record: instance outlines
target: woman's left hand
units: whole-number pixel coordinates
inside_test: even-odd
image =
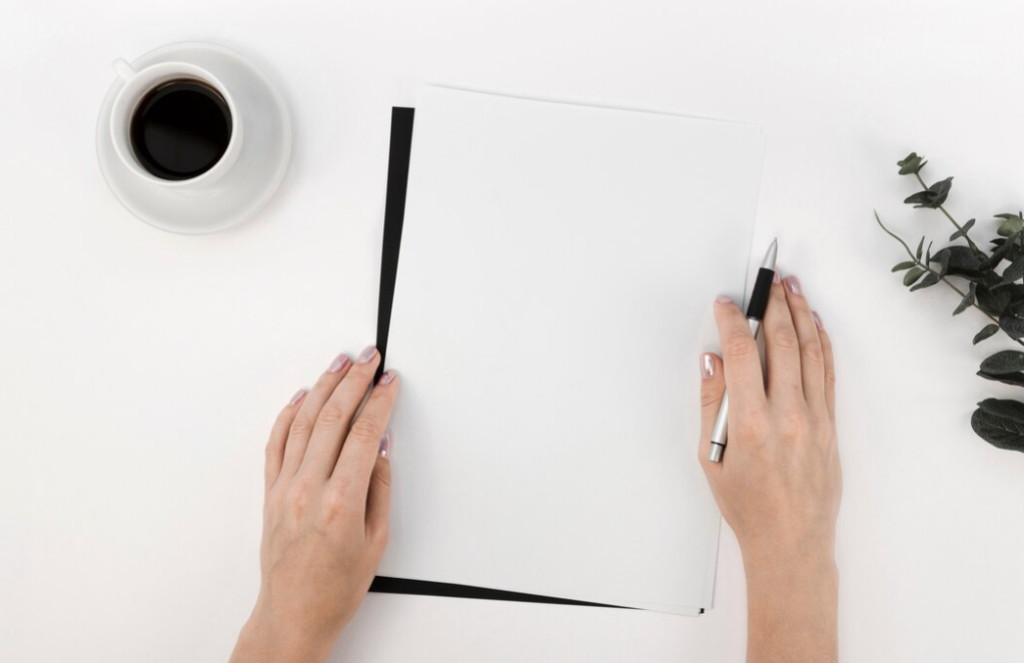
[[[376,349],[369,346],[354,363],[346,355],[339,355],[310,391],[300,390],[278,416],[266,448],[264,527],[261,549],[261,586],[256,605],[239,638],[231,661],[311,662],[324,660],[342,629],[354,615],[372,581],[387,542],[390,487],[390,436],[387,426],[398,391],[398,380],[393,371],[385,372],[360,409],[381,359]]]

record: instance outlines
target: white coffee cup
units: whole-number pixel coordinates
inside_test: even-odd
[[[138,177],[150,183],[177,190],[182,193],[208,191],[234,166],[242,150],[243,132],[241,117],[237,111],[231,92],[210,72],[198,66],[183,62],[165,62],[151,65],[136,71],[124,58],[113,61],[114,70],[125,82],[114,100],[110,115],[110,128],[112,144],[117,155],[127,168]],[[145,169],[135,156],[131,143],[130,132],[132,118],[139,104],[149,92],[164,83],[181,79],[196,79],[217,91],[223,98],[231,115],[231,135],[226,150],[217,162],[209,169],[195,177],[181,180],[170,180],[157,177]]]

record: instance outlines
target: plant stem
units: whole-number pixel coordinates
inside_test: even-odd
[[[982,254],[980,249],[963,230],[962,226],[956,222],[944,207],[940,205],[938,208],[955,227],[959,231],[970,247],[976,254],[980,255]],[[918,172],[915,176],[924,190],[929,190],[928,186]]]
[[[877,222],[883,231],[898,241],[904,248],[916,266],[920,267],[928,273],[934,274],[937,278],[961,296],[961,298],[966,297],[966,293],[945,277],[931,269],[928,265],[923,263],[910,248],[900,237],[889,230],[881,221],[876,210],[875,217]],[[996,324],[1000,326],[1000,330],[1006,333],[999,324],[999,320],[987,312],[975,303],[971,305],[978,310]],[[1024,346],[1024,340],[1018,339],[1014,339],[1010,338],[1020,345]]]

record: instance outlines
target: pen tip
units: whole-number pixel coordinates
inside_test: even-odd
[[[775,271],[775,264],[777,259],[778,247],[777,237],[775,238],[769,247],[761,266],[766,269]]]

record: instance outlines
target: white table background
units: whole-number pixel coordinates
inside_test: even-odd
[[[1024,207],[1024,62],[1018,43],[1024,8],[1005,2],[683,2],[677,1],[359,2],[4,0],[0,10],[0,661],[192,662],[225,660],[258,590],[262,446],[273,417],[296,388],[312,381],[339,349],[357,353],[374,335],[390,106],[413,103],[416,86],[425,82],[655,108],[762,122],[769,133],[759,211],[762,240],[774,226],[780,238],[782,270],[800,275],[838,347],[840,439],[846,481],[839,536],[841,657],[847,661],[1020,661],[1024,656],[1024,455],[996,450],[972,435],[968,420],[976,400],[1023,393],[973,377],[979,361],[1008,341],[971,348],[970,339],[985,321],[975,311],[950,319],[957,298],[943,286],[909,296],[889,269],[902,251],[873,224],[873,208],[910,239],[925,231],[941,241],[953,230],[938,212],[912,210],[899,201],[915,189],[913,179],[896,177],[895,161],[914,149],[928,155],[927,180],[957,175],[948,208],[963,220],[977,215],[979,236],[992,231],[991,214]],[[211,237],[182,237],[156,231],[134,219],[108,192],[95,162],[94,123],[118,55],[130,59],[167,42],[212,40],[249,53],[280,81],[291,104],[296,140],[292,168],[278,195],[257,219]],[[742,661],[745,645],[745,600],[741,562],[733,536],[724,531],[715,610],[700,619],[641,612],[372,594],[340,640],[332,661]]]

